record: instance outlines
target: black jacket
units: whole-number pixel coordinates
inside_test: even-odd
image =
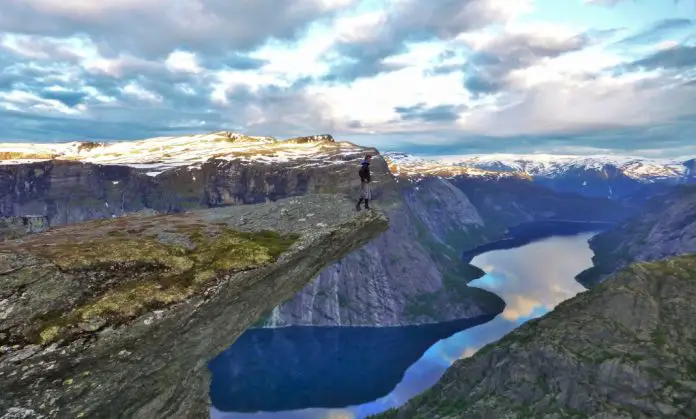
[[[364,159],[361,163],[361,168],[358,173],[362,181],[365,181],[370,182],[371,178],[371,175],[369,167],[370,163],[367,159]]]

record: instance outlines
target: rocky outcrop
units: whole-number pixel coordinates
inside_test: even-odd
[[[356,213],[350,202],[340,196],[319,194],[256,205],[234,206],[169,215],[137,215],[65,226],[0,244],[0,414],[22,412],[49,417],[129,418],[200,417],[207,415],[209,379],[206,362],[227,347],[264,312],[291,297],[330,263],[363,246],[387,228],[387,219],[379,212]]]
[[[452,418],[552,418],[571,417],[614,418],[693,418],[696,411],[696,324],[692,320],[696,315],[696,256],[688,255],[657,262],[635,264],[622,270],[591,290],[560,304],[550,313],[539,319],[530,321],[496,343],[488,345],[469,358],[456,361],[435,386],[400,408],[374,417],[383,418],[437,419]]]
[[[593,266],[577,276],[578,281],[589,287],[595,285],[608,275],[633,262],[658,260],[677,255],[696,252],[696,185],[680,185],[665,193],[657,196],[646,203],[639,213],[610,230],[596,236],[590,240],[590,245],[595,254],[593,258]]]

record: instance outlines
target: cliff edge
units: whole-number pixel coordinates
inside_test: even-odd
[[[352,201],[336,195],[319,194],[279,200],[273,203],[217,208],[170,215],[136,215],[64,226],[46,232],[0,243],[0,414],[28,417],[113,418],[203,417],[207,416],[209,377],[206,363],[229,345],[264,313],[291,297],[327,266],[386,231],[389,221],[378,211],[356,213]]]

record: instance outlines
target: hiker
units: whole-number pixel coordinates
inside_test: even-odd
[[[370,184],[371,178],[370,170],[369,168],[371,156],[367,154],[361,163],[361,168],[358,173],[361,181],[361,196],[356,206],[356,210],[360,211],[360,205],[364,200],[364,208],[369,211],[369,201],[371,198],[371,192],[369,182]]]

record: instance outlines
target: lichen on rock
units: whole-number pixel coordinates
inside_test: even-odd
[[[164,307],[184,300],[199,292],[212,280],[221,275],[258,268],[273,262],[299,238],[297,234],[281,234],[271,231],[247,232],[234,230],[222,224],[206,225],[194,216],[182,217],[160,218],[158,223],[149,218],[137,217],[130,219],[102,220],[77,226],[66,226],[48,234],[34,236],[24,241],[8,244],[7,248],[19,254],[30,253],[51,263],[63,272],[86,276],[82,282],[90,288],[75,306],[44,313],[24,334],[29,342],[47,344],[127,321],[151,309]],[[189,248],[181,245],[181,241],[189,243]]]

